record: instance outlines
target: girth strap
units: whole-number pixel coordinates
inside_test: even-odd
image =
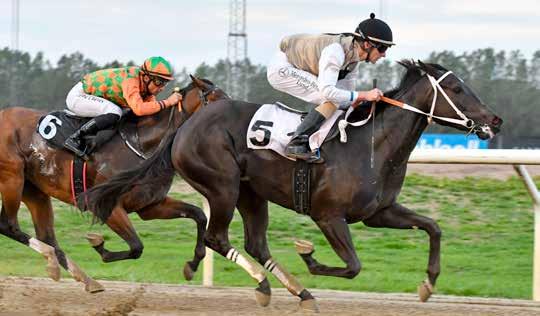
[[[77,199],[80,194],[85,192],[87,188],[86,181],[86,161],[80,157],[74,156],[74,157],[71,163],[70,173],[71,187],[72,198],[74,205],[77,205]]]
[[[309,163],[303,160],[296,160],[295,166],[292,179],[293,197],[294,208],[297,213],[301,214],[306,215],[310,213],[310,203],[311,199],[310,184],[310,177],[311,167]]]

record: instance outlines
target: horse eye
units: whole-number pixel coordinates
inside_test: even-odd
[[[461,93],[463,91],[461,87],[459,86],[457,86],[452,89],[454,93]]]

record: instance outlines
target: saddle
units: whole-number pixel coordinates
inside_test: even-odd
[[[47,144],[53,148],[65,150],[63,145],[66,139],[76,131],[81,126],[90,120],[91,118],[77,116],[73,113],[67,110],[53,111],[41,117],[38,122],[36,129],[37,133],[45,140]],[[117,133],[119,133],[121,137],[130,149],[143,159],[147,158],[140,146],[137,128],[137,121],[136,116],[132,115],[130,111],[126,111],[114,129],[99,131],[95,136],[85,136],[83,140],[86,146],[86,152],[90,154],[94,153]]]
[[[86,179],[87,165],[86,161],[72,153],[64,148],[64,141],[71,135],[81,126],[92,118],[80,117],[67,110],[51,112],[41,117],[37,123],[36,131],[46,142],[51,147],[69,152],[73,157],[70,166],[71,197],[75,206],[79,195],[87,190],[87,183]],[[114,136],[118,132],[128,147],[140,157],[144,159],[147,159],[140,146],[137,128],[137,119],[130,111],[126,109],[122,118],[113,129],[99,131],[97,135],[84,137],[83,142],[86,147],[85,152],[91,155]]]
[[[294,109],[278,102],[274,104],[265,104],[254,114],[248,127],[247,136],[247,147],[253,149],[267,149],[272,150],[288,159],[295,160],[285,155],[284,148],[290,140],[301,120],[308,113]],[[296,160],[292,176],[293,199],[295,212],[305,215],[310,213],[311,189],[310,181],[311,177],[311,162],[302,160]],[[317,150],[319,155],[323,155],[321,149],[324,144],[337,137],[340,132],[338,126],[338,122],[346,117],[346,113],[338,109],[332,117],[326,120],[318,131],[311,136],[309,142],[312,150]],[[355,119],[368,117],[369,113],[369,108],[360,108],[355,111]]]
[[[274,151],[284,157],[294,161],[294,158],[290,158],[285,155],[284,149],[291,139],[295,131],[301,120],[307,113],[293,109],[281,103],[278,102],[274,104],[265,104],[261,106],[253,116],[248,127],[246,138],[247,142],[247,147],[251,149],[268,149]],[[328,142],[339,135],[339,131],[338,122],[346,118],[346,113],[341,110],[337,110],[332,117],[328,118],[322,125],[319,130],[312,134],[309,140],[310,149],[316,151],[323,147],[324,143]],[[369,116],[369,108],[357,108],[354,112],[354,119],[363,118]]]

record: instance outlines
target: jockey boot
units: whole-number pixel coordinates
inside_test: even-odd
[[[94,117],[83,125],[75,132],[71,136],[67,138],[63,146],[68,149],[74,153],[78,156],[87,159],[85,149],[81,149],[81,143],[84,136],[90,135],[94,135],[101,130],[107,129],[115,124],[119,119],[121,117],[115,114],[109,113]]]
[[[297,128],[291,140],[287,145],[285,149],[285,153],[287,157],[304,160],[313,160],[319,158],[309,149],[309,137],[315,132],[319,129],[324,122],[326,118],[324,116],[314,109],[312,109],[305,117],[301,123]]]

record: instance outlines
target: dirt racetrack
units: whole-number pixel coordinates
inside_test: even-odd
[[[258,307],[252,288],[233,288],[154,284],[100,281],[106,288],[105,292],[94,294],[87,294],[79,283],[69,280],[55,282],[48,279],[4,277],[0,277],[0,316],[52,315],[93,316],[132,315],[275,315],[297,315],[312,314],[298,309],[298,300],[283,289],[273,289],[272,301],[268,307]],[[408,294],[388,294],[317,290],[311,290],[318,301],[321,315],[363,315],[367,316],[392,315],[435,315],[440,316],[479,315],[540,315],[540,302],[523,300],[493,299],[434,295],[428,303],[419,303],[416,295]],[[484,177],[504,180],[517,174],[511,166],[501,165],[460,165],[410,164],[407,172],[439,177],[462,178],[467,176]],[[540,176],[540,166],[526,166],[532,176]],[[176,189],[185,191],[191,188],[181,181]]]
[[[274,289],[271,304],[264,308],[256,305],[253,289],[247,288],[234,288],[173,285],[101,281],[107,291],[95,294],[87,294],[80,285],[70,280],[55,282],[47,279],[3,277],[0,281],[0,316],[25,315],[54,316],[61,315],[86,316],[133,315],[265,315],[312,314],[298,309],[298,300],[283,289]],[[540,315],[540,303],[524,300],[491,299],[434,295],[428,303],[420,303],[414,294],[387,294],[313,290],[312,292],[319,302],[320,315],[441,315],[445,316],[474,315]]]

